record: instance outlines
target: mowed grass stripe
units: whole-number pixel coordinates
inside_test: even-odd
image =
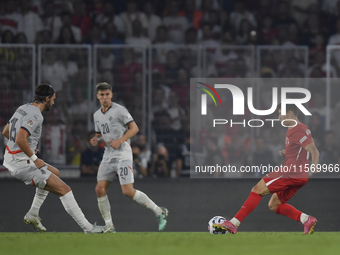
[[[297,232],[241,232],[235,235],[230,234],[224,235],[211,235],[207,232],[165,232],[163,233],[125,232],[109,234],[96,234],[86,235],[82,233],[16,233],[0,233],[0,254],[5,255],[47,254],[52,255],[67,255],[124,254],[173,254],[177,255],[186,254],[202,254],[253,255],[264,255],[268,254],[282,255],[325,254],[340,254],[340,232],[317,232],[313,235],[307,235]]]

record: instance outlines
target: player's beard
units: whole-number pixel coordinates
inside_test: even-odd
[[[52,106],[49,102],[45,105],[45,111],[49,111]]]

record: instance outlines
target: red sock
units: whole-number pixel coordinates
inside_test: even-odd
[[[262,196],[254,192],[251,192],[249,196],[239,211],[235,216],[235,218],[242,222],[248,214],[250,214],[257,206],[261,200]]]
[[[292,206],[288,204],[284,203],[278,206],[275,212],[276,214],[280,214],[288,217],[296,221],[300,222],[300,217],[302,213],[302,212],[298,210]]]

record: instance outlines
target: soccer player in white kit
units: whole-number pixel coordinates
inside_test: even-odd
[[[112,221],[110,204],[106,193],[109,186],[117,174],[119,179],[123,194],[131,198],[138,203],[146,207],[154,212],[157,218],[160,231],[164,229],[167,222],[168,209],[157,206],[146,194],[133,188],[134,181],[132,151],[129,143],[129,139],[138,133],[139,129],[132,117],[125,107],[111,101],[112,97],[112,87],[108,83],[104,82],[96,85],[97,97],[102,107],[94,113],[94,120],[96,135],[90,141],[91,145],[95,146],[100,142],[105,141],[105,150],[102,161],[99,167],[97,177],[97,185],[95,189],[97,195],[99,208],[105,222],[110,229],[110,232],[116,232]]]
[[[59,178],[59,171],[55,168],[47,164],[35,155],[37,145],[41,136],[42,130],[43,117],[41,111],[48,111],[54,103],[56,96],[54,88],[48,84],[41,84],[36,88],[34,102],[20,106],[13,115],[5,127],[2,133],[8,140],[4,157],[3,165],[8,169],[11,175],[22,181],[27,185],[36,186],[36,193],[31,208],[25,216],[24,221],[32,226],[39,231],[46,231],[46,229],[41,223],[39,216],[39,210],[50,191],[59,196],[64,207],[67,212],[78,224],[83,229],[85,233],[107,233],[110,229],[106,226],[100,226],[94,225],[88,222],[78,205],[73,195],[71,188]]]

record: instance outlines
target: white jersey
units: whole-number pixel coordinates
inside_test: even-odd
[[[29,134],[28,143],[33,153],[37,147],[37,145],[41,136],[42,130],[43,117],[39,108],[30,104],[26,104],[19,107],[15,112],[9,121],[9,139],[7,143],[5,155],[5,159],[6,161],[6,156],[11,155],[18,160],[27,160],[28,156],[23,152],[22,152],[20,148],[16,143],[16,137],[19,130],[21,128],[25,129]]]
[[[127,124],[134,121],[132,117],[128,111],[125,107],[113,102],[111,106],[104,114],[101,108],[94,113],[94,117],[95,129],[96,133],[101,133],[103,138],[105,142],[105,151],[103,157],[103,161],[107,162],[114,158],[117,159],[128,160],[132,160],[132,152],[131,147],[128,141],[123,142],[118,149],[115,149],[110,146],[110,142],[118,139],[122,137],[129,129]]]

